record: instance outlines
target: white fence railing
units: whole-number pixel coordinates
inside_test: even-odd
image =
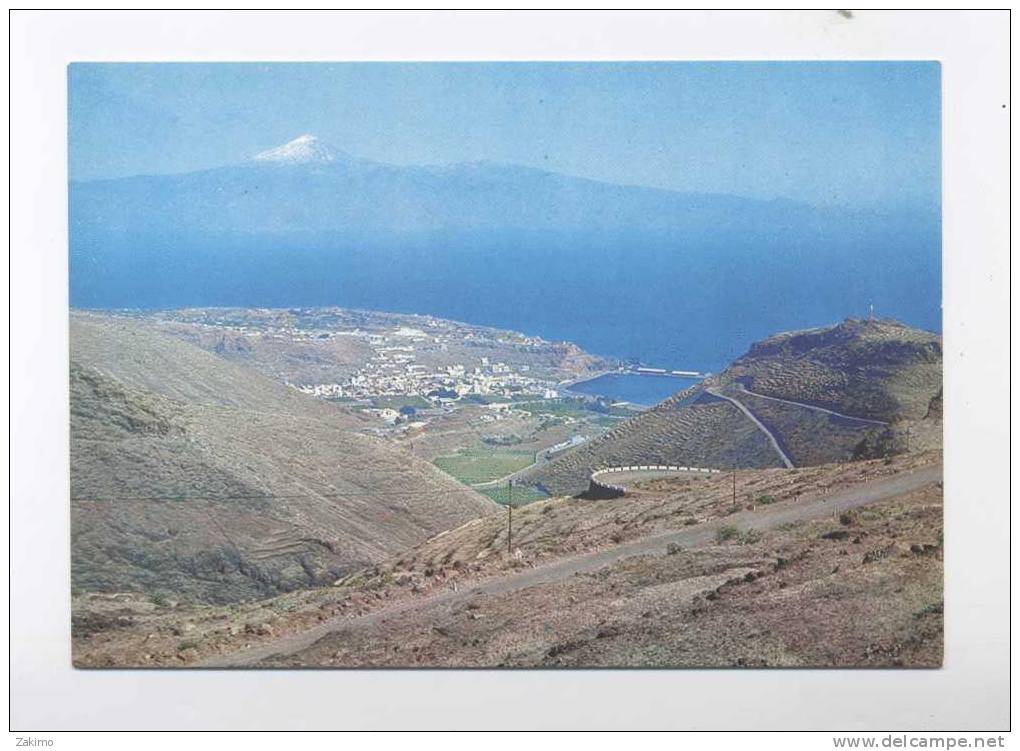
[[[709,474],[719,474],[721,470],[712,468],[692,467],[673,465],[634,465],[632,466],[623,466],[606,468],[594,471],[591,476],[593,479],[602,474],[617,473],[637,471],[667,471],[690,472]]]
[[[721,470],[712,468],[690,467],[675,465],[633,465],[631,466],[612,467],[597,470],[590,475],[590,483],[589,494],[595,493],[594,497],[615,497],[624,495],[626,490],[623,486],[603,481],[600,476],[618,474],[628,472],[684,472],[706,474],[719,474]]]

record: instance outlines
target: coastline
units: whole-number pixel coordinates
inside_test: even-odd
[[[680,371],[663,369],[641,368],[616,368],[616,369],[596,371],[579,378],[565,380],[558,383],[561,388],[568,389],[573,386],[592,381],[607,376],[653,376],[673,378],[685,380],[703,380],[711,376],[712,373],[696,371]]]

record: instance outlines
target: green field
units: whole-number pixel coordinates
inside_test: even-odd
[[[490,449],[462,449],[457,454],[438,457],[433,462],[435,466],[463,483],[470,485],[483,483],[498,479],[511,474],[532,464],[535,460],[534,452]]]
[[[515,508],[532,502],[546,499],[548,496],[535,488],[529,487],[514,487],[512,494],[513,505]],[[481,489],[479,492],[491,498],[498,503],[506,506],[510,497],[509,489],[505,486],[501,486],[497,488],[491,488]]]
[[[590,417],[594,413],[586,407],[583,400],[577,399],[558,398],[546,400],[517,403],[513,404],[515,408],[529,411],[536,415],[541,414],[551,414],[557,416],[582,417]]]
[[[561,397],[561,398],[520,403],[514,404],[516,408],[530,411],[534,414],[550,414],[563,417],[588,418],[595,416],[607,416],[630,417],[638,414],[640,410],[621,407],[606,406],[600,409],[596,406],[595,402],[578,398]]]

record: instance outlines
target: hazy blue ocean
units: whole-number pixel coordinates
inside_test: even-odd
[[[702,121],[681,145],[685,116],[670,124],[647,112],[628,112],[618,132],[579,119],[575,72],[551,88],[558,66],[539,66],[549,119],[523,129],[515,88],[497,89],[502,102],[487,134],[476,123],[460,147],[445,134],[441,151],[461,148],[466,155],[490,137],[501,149],[518,141],[542,155],[561,126],[570,132],[570,150],[626,162],[631,148],[657,170],[679,146],[710,152],[739,170],[723,179],[733,192],[716,192],[718,174],[682,178],[709,191],[684,192],[593,180],[524,165],[491,161],[459,161],[439,165],[388,164],[343,154],[308,135],[315,147],[277,161],[252,160],[194,171],[72,182],[69,185],[70,301],[76,308],[315,307],[324,305],[431,315],[574,342],[589,352],[674,370],[719,371],[752,344],[776,332],[838,323],[848,316],[878,315],[939,332],[941,318],[941,211],[939,194],[939,74],[937,65],[852,66],[856,76],[871,71],[866,87],[849,94],[847,72],[803,74],[809,68],[793,64],[791,85],[806,86],[794,101],[812,104],[784,114],[793,119],[771,154],[758,130],[783,110],[767,95],[770,115],[751,125],[740,121],[755,110],[731,110],[729,92],[707,84],[700,74],[667,95],[666,82],[693,68],[664,66],[641,107],[687,102],[687,86],[704,86],[727,135],[704,130]],[[72,99],[72,125],[114,125],[107,151],[94,152],[93,160],[127,156],[122,123],[106,112],[121,99],[101,85],[88,105]],[[826,161],[812,161],[788,128],[830,108],[827,132],[810,128],[811,138],[824,138]],[[645,66],[629,63],[590,91],[591,97],[619,105],[619,97],[633,96],[632,77]],[[384,123],[407,110],[409,134],[430,106],[428,97],[396,95],[394,109]],[[165,135],[156,143],[148,136],[135,143],[152,161],[193,145]],[[904,120],[890,119],[870,98],[894,82],[903,87],[889,100],[901,107]],[[780,72],[771,66],[748,68],[743,86],[761,96],[760,86]],[[394,92],[419,92],[408,81],[409,70],[441,70],[432,66],[395,66]],[[173,99],[170,122],[201,114],[188,99]],[[74,127],[71,128],[72,161],[96,145]],[[647,142],[631,124],[655,122],[663,134]],[[142,66],[147,97],[161,66]],[[605,144],[617,138],[629,145],[605,155]],[[847,106],[861,106],[856,125],[846,120]],[[245,95],[261,100],[267,93],[260,85]],[[329,98],[309,100],[308,107],[324,107]],[[809,195],[812,201],[793,200],[791,192]]]
[[[693,385],[699,381],[694,379],[666,376],[629,374],[606,374],[590,380],[578,383],[571,387],[571,391],[596,396],[601,396],[618,401],[623,401],[645,406],[651,406],[676,393]]]
[[[718,372],[754,342],[777,332],[837,323],[848,316],[865,317],[872,302],[879,317],[895,317],[910,325],[941,331],[941,285],[937,228],[919,228],[893,236],[879,233],[818,237],[701,239],[696,245],[642,238],[610,239],[594,237],[556,243],[505,233],[502,239],[389,243],[352,247],[323,241],[252,237],[187,242],[177,237],[123,238],[71,246],[71,305],[81,308],[164,308],[189,306],[346,307],[432,315],[476,324],[509,328],[548,339],[573,341],[592,354],[639,360],[652,367]]]

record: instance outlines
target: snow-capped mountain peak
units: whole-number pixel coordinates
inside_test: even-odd
[[[253,157],[254,161],[297,164],[302,163],[321,163],[332,162],[337,159],[337,153],[335,152],[313,135],[305,134],[282,145],[259,153]]]

